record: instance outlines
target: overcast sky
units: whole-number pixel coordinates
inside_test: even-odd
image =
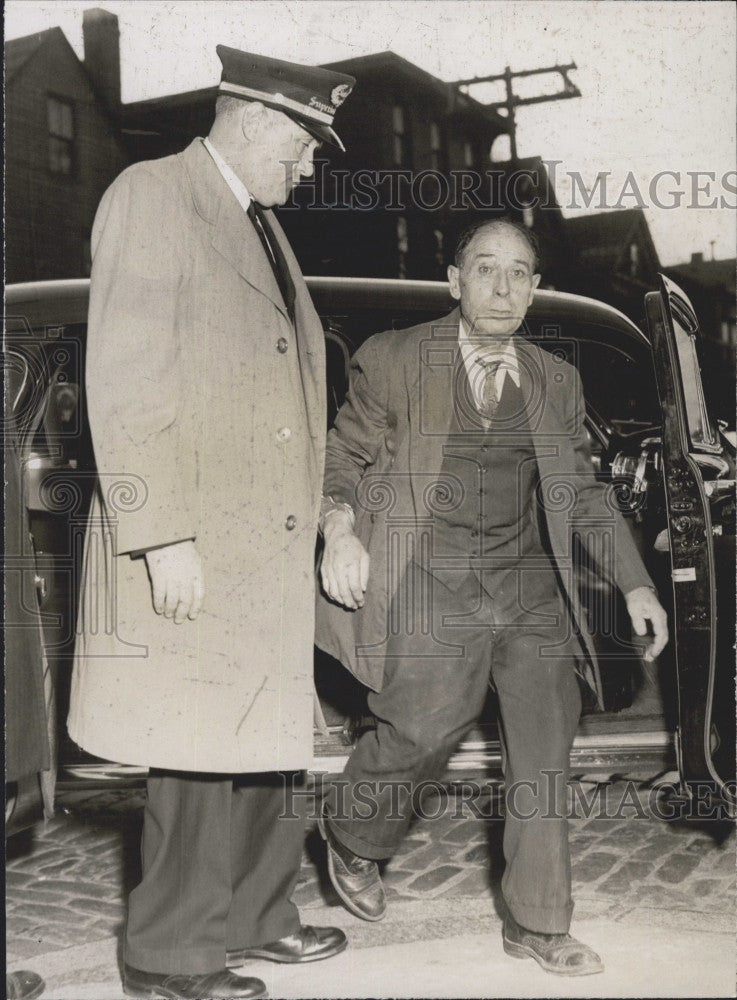
[[[220,78],[215,46],[218,42],[280,58],[321,63],[389,49],[447,81],[496,73],[508,65],[515,71],[574,61],[579,68],[570,75],[582,91],[582,98],[522,108],[518,113],[518,153],[558,161],[556,192],[567,217],[585,209],[580,194],[573,206],[571,175],[579,175],[590,189],[601,172],[607,172],[607,199],[609,206],[635,207],[641,197],[662,264],[680,263],[696,250],[718,258],[735,257],[735,207],[736,7],[727,2],[567,2],[563,0],[400,0],[229,0],[176,0],[102,0],[98,3],[10,0],[5,5],[5,38],[13,38],[59,24],[81,58],[83,8],[101,6],[117,14],[120,23],[123,101],[129,101],[212,85]],[[535,92],[559,86],[552,78],[539,77],[525,84]],[[654,177],[664,171],[675,171],[681,178]],[[680,208],[658,207],[672,204],[680,198]],[[714,174],[695,179],[696,171]]]

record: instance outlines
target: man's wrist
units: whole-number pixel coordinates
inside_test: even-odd
[[[331,521],[337,525],[338,521],[347,527],[352,530],[355,523],[355,515],[353,509],[350,504],[336,501],[329,495],[323,495],[321,499],[320,516],[319,514],[318,526],[320,533],[324,536],[327,523]],[[345,515],[337,519],[332,516],[339,514]]]

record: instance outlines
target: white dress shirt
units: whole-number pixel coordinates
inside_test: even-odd
[[[202,143],[212,158],[223,178],[245,212],[247,212],[252,199],[246,187],[207,138],[205,138]]]
[[[486,373],[484,366],[487,362],[497,360],[501,362],[496,374],[496,397],[500,400],[507,374],[519,389],[520,385],[519,364],[512,335],[506,342],[501,351],[477,346],[470,341],[463,319],[460,319],[458,341],[475,404],[479,410],[483,412],[483,390]]]

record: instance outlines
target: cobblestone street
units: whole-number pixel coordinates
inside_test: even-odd
[[[668,791],[621,780],[600,784],[584,781],[573,784],[570,824],[576,922],[603,921],[614,931],[632,921],[673,934],[692,932],[735,935],[735,840],[731,824],[715,821],[669,820]],[[139,877],[138,843],[144,794],[143,790],[59,793],[55,820],[9,845],[7,876],[7,968],[34,968],[54,954],[55,966],[66,970],[57,982],[49,980],[46,996],[71,1000],[90,995],[80,991],[90,974],[81,972],[77,990],[72,958],[83,945],[119,941],[124,921],[125,898]],[[363,949],[479,934],[500,935],[499,884],[502,866],[499,787],[488,785],[482,798],[470,799],[467,790],[427,799],[399,854],[387,865],[384,875],[394,918],[370,925],[357,920],[340,907],[326,876],[321,842],[311,821],[296,898],[306,922],[333,922],[347,928],[353,948]],[[730,982],[734,983],[734,960],[731,951],[723,958]],[[108,979],[116,980],[117,968],[106,969]],[[64,967],[64,952],[68,950],[71,966]]]

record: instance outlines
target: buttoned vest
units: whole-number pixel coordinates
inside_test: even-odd
[[[504,592],[513,592],[508,583],[510,574],[518,573],[527,559],[531,570],[525,574],[525,599],[545,601],[558,595],[557,582],[540,529],[537,498],[539,475],[535,450],[521,392],[509,374],[505,380],[495,415],[490,424],[462,401],[460,392],[455,400],[439,480],[447,485],[453,499],[434,512],[432,552],[437,557],[468,557],[469,570],[473,567],[493,597],[505,581]],[[454,383],[465,389],[468,383],[458,378]],[[454,575],[459,586],[465,575],[459,572]]]

